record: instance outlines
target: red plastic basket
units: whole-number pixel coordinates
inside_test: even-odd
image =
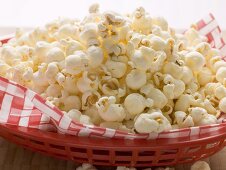
[[[96,138],[80,137],[58,134],[58,133],[42,131],[35,129],[5,125],[0,125],[0,135],[8,140],[31,150],[49,155],[57,158],[70,160],[83,163],[86,162],[96,165],[121,166],[135,166],[139,167],[154,166],[161,166],[172,165],[191,162],[207,157],[221,150],[226,145],[226,127],[225,125],[217,132],[206,133],[205,135],[194,136],[193,138],[174,138],[170,139],[142,140],[130,140],[114,139]]]
[[[226,144],[226,121],[223,121],[223,123],[211,126],[206,126],[200,127],[199,131],[192,132],[190,129],[183,129],[178,133],[172,132],[168,134],[170,138],[163,133],[161,138],[158,138],[153,140],[137,139],[134,140],[124,139],[96,138],[92,137],[82,137],[66,135],[53,132],[49,132],[31,128],[0,124],[0,135],[8,140],[31,150],[52,156],[57,158],[70,160],[82,163],[87,162],[96,165],[119,166],[134,166],[138,167],[155,166],[166,166],[184,163],[193,162],[203,158],[208,157],[222,149]],[[214,17],[210,14],[208,18],[202,20],[196,25],[201,28],[214,21]],[[214,34],[208,33],[206,35],[209,41],[214,45]],[[6,43],[10,38],[2,39],[2,43]],[[222,45],[219,49],[225,48],[225,45],[222,39]],[[216,29],[220,32],[217,25]],[[190,135],[183,135],[187,133]]]

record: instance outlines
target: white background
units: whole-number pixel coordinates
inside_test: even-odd
[[[156,16],[156,15],[165,17],[169,23],[172,27],[183,28],[187,28],[190,24],[195,22],[210,12],[214,14],[221,28],[226,29],[226,0],[160,0],[0,0],[0,27],[30,27],[43,25],[47,22],[58,17],[59,16],[63,16],[76,18],[80,18],[86,15],[88,10],[88,6],[94,2],[98,2],[101,6],[102,11],[108,9],[124,13],[127,12],[132,12],[136,7],[141,6],[145,7],[148,12],[152,15]]]

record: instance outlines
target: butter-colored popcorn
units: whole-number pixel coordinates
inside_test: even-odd
[[[199,161],[195,162],[191,167],[191,170],[211,170],[208,164],[209,163],[207,163],[204,161]]]
[[[44,62],[45,60],[45,56],[46,56],[48,51],[49,51],[51,47],[50,43],[43,41],[38,41],[35,45],[34,54],[34,58],[35,62],[40,63]]]
[[[80,91],[80,92],[84,93],[84,92],[92,90],[96,90],[98,87],[98,82],[99,84],[97,77],[94,79],[90,79],[88,76],[88,72],[86,71],[84,71],[82,77],[77,80],[77,86]]]
[[[84,47],[83,46],[81,43],[81,42],[75,40],[69,39],[70,40],[66,39],[61,39],[63,40],[60,40],[61,45],[65,48],[65,52],[66,56],[72,55],[75,51],[79,51],[83,50]]]
[[[211,49],[210,44],[209,44],[206,42],[203,42],[199,43],[197,46],[196,44],[195,50],[200,53],[205,57],[208,59],[208,55],[209,57],[208,53],[209,54]]]
[[[189,52],[185,57],[185,64],[191,68],[194,72],[198,72],[202,69],[206,62],[205,59],[202,54],[199,53],[194,51],[195,52]]]
[[[66,77],[62,74],[59,75],[61,76],[57,78],[62,80],[57,80],[63,83],[59,83],[58,81],[59,84],[63,86],[64,90],[65,90],[70,93],[74,94],[78,94],[79,92],[79,90],[76,83],[77,83],[77,79],[73,77],[69,77],[71,76]]]
[[[167,75],[164,77],[164,81],[163,79],[165,86],[163,87],[163,91],[165,95],[170,93],[171,92],[173,92],[173,96],[172,93],[171,95],[167,95],[167,97],[170,99],[175,99],[179,97],[185,90],[185,85],[183,81],[175,79],[171,76],[170,75]]]
[[[59,48],[57,47],[55,47],[51,49],[47,52],[46,57],[46,61],[44,62],[48,63],[55,62],[59,62],[63,60],[64,60],[65,56],[63,51]]]
[[[63,110],[68,111],[72,109],[75,109],[80,110],[81,108],[81,101],[79,97],[77,96],[66,96],[68,97],[63,97],[62,100],[63,106]]]
[[[152,107],[153,105],[153,100],[151,99],[146,99],[141,95],[138,93],[133,93],[129,95],[125,98],[124,105],[126,109],[130,114],[135,115],[139,114],[139,113],[143,112],[146,107]]]
[[[201,120],[197,123],[198,126],[209,125],[218,123],[217,122],[217,118],[213,115],[209,114],[207,115]]]
[[[45,75],[46,74],[40,71],[35,71],[37,72],[33,73],[33,81],[35,85],[40,86],[48,86],[49,84],[47,79]]]
[[[197,80],[193,78],[191,82],[187,84],[186,89],[187,87],[186,91],[190,91],[190,93],[194,93],[197,92],[200,87],[200,85],[197,81]]]
[[[83,93],[82,98],[82,110],[86,110],[90,107],[96,104],[96,103],[99,99],[101,97],[100,93],[99,93],[96,91],[91,90],[93,91],[87,91]]]
[[[67,112],[67,114],[71,119],[75,121],[79,121],[80,119],[80,117],[82,114],[79,110],[75,109],[71,109],[71,110]]]
[[[165,52],[161,51],[159,51],[155,53],[154,61],[152,63],[150,68],[150,72],[156,72],[161,70],[164,64],[164,60],[165,61],[167,57]]]
[[[222,60],[215,62],[213,66],[214,71],[216,72],[219,68],[224,67],[226,67],[226,62]]]
[[[79,28],[75,25],[70,24],[72,23],[65,23],[67,24],[62,24],[54,35],[55,38],[59,40],[60,39],[68,39],[66,38],[78,39],[79,35]]]
[[[92,46],[87,49],[87,50],[89,62],[90,67],[95,68],[99,67],[102,63],[104,59],[104,56],[103,51],[100,47]]]
[[[141,32],[145,34],[149,34],[151,32],[152,20],[150,16],[146,13],[144,8],[143,7],[139,7],[139,9],[138,7],[134,13],[132,24],[132,28],[137,32]]]
[[[191,28],[187,30],[184,35],[185,35],[186,40],[187,39],[189,47],[190,46],[195,46],[200,43],[206,40],[206,38],[198,33],[198,31],[193,28]]]
[[[222,59],[221,57],[217,55],[218,56],[214,56],[209,59],[207,63],[207,65],[212,71],[216,73],[216,71],[219,69],[215,69],[215,64],[223,60]]]
[[[89,125],[93,125],[93,124],[89,116],[82,114],[80,117],[79,122],[83,124]]]
[[[7,63],[5,64],[12,65],[14,60],[17,59],[21,58],[20,57],[20,56],[14,47],[10,46],[3,46],[1,50],[1,58]]]
[[[162,109],[160,108],[162,108],[166,105],[168,100],[166,96],[165,96],[163,92],[158,89],[154,87],[150,84],[146,84],[148,85],[143,86],[140,91],[142,92],[140,93],[144,93],[146,96],[147,97],[153,100],[154,104],[153,105],[154,107]]]
[[[101,124],[100,122],[100,127],[107,128],[109,128],[117,130],[121,130],[127,132],[131,132],[131,130],[121,123],[119,122],[102,122]]]
[[[224,112],[225,114],[226,112],[226,97],[225,97],[221,99],[219,103],[219,107],[220,111]]]
[[[89,116],[93,124],[97,125],[101,125],[99,124],[104,121],[100,116],[98,110],[95,105],[94,105],[87,107],[87,109],[83,111],[83,114]]]
[[[152,19],[152,23],[155,25],[159,26],[163,31],[168,31],[168,24],[166,20],[162,17],[153,17]]]
[[[141,47],[140,50],[135,50],[134,54],[131,58],[131,60],[133,63],[135,68],[146,71],[147,70],[149,69],[153,60],[154,56],[154,51],[149,48]]]
[[[135,122],[134,126],[137,132],[142,133],[149,133],[154,132],[158,133],[164,131],[170,130],[171,129],[171,125],[167,118],[163,116],[161,112],[154,112],[149,114],[147,113],[143,113],[140,115],[138,117],[135,121]]]
[[[213,75],[211,71],[211,70],[206,67],[204,67],[203,69],[202,67],[202,71],[201,69],[199,73],[198,71],[197,77],[198,81],[201,86],[203,86],[208,83],[213,81],[214,76]]]
[[[182,128],[190,127],[194,126],[194,122],[192,116],[186,114],[185,112],[181,111],[177,111],[174,113],[175,117],[175,121],[181,129]]]
[[[46,91],[46,95],[49,96],[56,97],[60,97],[61,95],[61,91],[62,87],[60,85],[56,84],[51,84],[47,87]]]
[[[112,77],[116,78],[120,78],[123,77],[126,72],[127,68],[127,65],[125,63],[109,60],[105,63],[106,67],[110,73],[111,73]]]
[[[182,94],[178,99],[175,104],[174,110],[175,109],[177,111],[182,111],[186,112],[190,107],[194,101],[194,99],[192,95],[186,94]]]
[[[55,78],[58,72],[59,72],[59,67],[58,69],[57,63],[51,62],[53,63],[49,63],[45,72],[45,76],[47,80],[51,83],[53,83],[57,80]]]
[[[165,19],[160,17],[152,17],[141,7],[131,14],[123,15],[112,11],[100,12],[98,4],[94,4],[89,10],[89,14],[82,20],[63,18],[59,18],[49,23],[44,27],[37,28],[28,33],[18,30],[15,36],[6,44],[0,44],[0,75],[35,91],[49,102],[63,111],[74,120],[81,123],[116,129],[132,133],[158,133],[171,129],[214,124],[220,116],[222,112],[226,112],[226,86],[226,64],[222,59],[220,51],[211,47],[205,36],[200,35],[194,25],[183,34],[178,33],[170,27]]]
[[[80,40],[84,43],[88,43],[88,41],[90,41],[92,39],[96,39],[97,37],[97,28],[98,30],[97,24],[93,23],[88,23],[84,25],[80,34]]]
[[[160,37],[156,36],[152,36],[150,39],[151,46],[154,50],[159,51],[164,50],[166,47],[166,41]]]
[[[194,76],[192,71],[189,67],[185,66],[183,68],[182,74],[183,72],[183,75],[181,79],[185,84],[189,84],[192,80],[194,77]]]
[[[226,67],[222,67],[218,69],[216,73],[216,77],[217,81],[218,81],[223,84],[225,84],[226,80]]]
[[[7,63],[3,62],[0,61],[0,76],[4,76],[4,78],[7,74],[7,73],[10,69],[11,68]],[[33,74],[32,75],[33,77]]]
[[[219,100],[223,98],[224,97],[226,97],[226,87],[222,86],[224,85],[221,85],[217,86],[214,90],[214,94]]]
[[[89,61],[88,59],[83,52],[79,51],[78,50],[75,54],[67,56],[65,60],[65,72],[70,74],[72,75],[76,75],[80,73],[85,70],[88,66]]]
[[[145,72],[137,69],[133,69],[132,71],[131,69],[131,72],[127,74],[126,79],[126,83],[128,87],[134,90],[138,90],[139,89],[146,84],[147,80],[147,77]]]
[[[169,62],[163,66],[163,71],[165,74],[169,74],[173,76],[173,77],[177,79],[181,79],[183,77],[184,71],[184,67],[181,66],[179,62],[178,64],[177,60],[175,64],[174,62]]]
[[[206,84],[204,89],[205,95],[213,95],[215,93],[215,89],[216,89],[220,86],[222,85],[219,83],[209,82],[211,83],[208,83]]]
[[[196,123],[202,120],[202,118],[206,116],[207,115],[208,115],[207,111],[204,109],[199,107],[195,107],[193,108],[189,108],[188,110],[192,117],[195,123]]]
[[[122,121],[125,117],[126,115],[123,106],[120,104],[116,104],[116,98],[113,96],[109,96],[111,97],[104,97],[100,98],[96,104],[96,106],[98,110],[99,114],[103,120],[108,121]]]
[[[118,98],[125,96],[126,93],[125,86],[123,87],[122,88],[118,80],[119,79],[113,78],[107,78],[106,80],[102,79],[99,84],[99,88],[102,92],[105,95],[110,96],[112,95]]]
[[[214,107],[216,106],[212,104],[212,101],[211,103],[209,99],[204,99],[203,104],[203,108],[206,109],[209,114],[216,115],[216,117],[219,113],[219,111]]]

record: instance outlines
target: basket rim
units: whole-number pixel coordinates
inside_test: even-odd
[[[114,147],[115,148],[125,149],[137,147],[140,149],[151,148],[155,147],[154,148],[156,149],[164,147],[169,148],[176,145],[181,145],[185,146],[190,144],[194,142],[198,144],[208,140],[209,141],[215,141],[215,139],[222,138],[220,139],[225,138],[226,140],[226,126],[215,133],[211,135],[207,134],[204,134],[203,136],[191,138],[192,137],[178,138],[168,139],[160,138],[153,140],[135,139],[135,140],[104,138],[102,137],[98,138],[83,136],[75,136],[66,134],[62,134],[55,132],[47,131],[43,131],[39,129],[23,127],[19,127],[12,125],[10,125],[0,124],[0,135],[5,132],[12,135],[24,137],[24,138],[29,139],[45,141],[47,141],[50,143],[55,143],[62,144],[62,142],[66,145],[71,145],[96,148],[102,148],[103,150],[103,145],[105,149]],[[90,146],[91,143],[96,145]]]

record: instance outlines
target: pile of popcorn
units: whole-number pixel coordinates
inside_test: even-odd
[[[191,170],[211,170],[207,162],[203,161],[199,161],[195,162],[191,167]],[[97,170],[97,168],[92,165],[84,163],[85,164],[83,164],[77,168],[75,169],[78,170]],[[156,168],[147,168],[142,170],[175,170],[175,168],[171,168],[167,167],[165,168],[160,167]],[[121,166],[119,166],[115,169],[118,170],[138,170],[135,168],[129,168]],[[109,168],[104,168],[107,169]]]
[[[226,113],[226,63],[221,58],[217,49],[212,48],[205,37],[200,35],[193,26],[183,34],[176,33],[168,24],[166,20],[160,17],[152,17],[141,7],[136,9],[132,14],[122,15],[111,11],[99,12],[99,6],[95,4],[90,7],[88,15],[82,20],[60,18],[48,24],[42,28],[37,28],[30,32],[17,31],[14,38],[0,47],[0,75],[16,82],[33,90],[60,109],[75,121],[90,125],[96,125],[101,127],[117,129],[133,133],[157,133],[173,129],[212,124],[216,123],[222,111]]]

